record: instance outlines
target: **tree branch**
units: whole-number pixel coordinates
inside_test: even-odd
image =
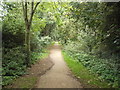
[[[39,4],[40,4],[41,0],[38,2],[37,2],[34,8],[34,12]]]
[[[26,26],[28,22],[27,11],[27,2],[25,0],[25,2],[22,0],[22,2],[23,14],[25,22]]]
[[[33,16],[37,7],[40,3],[42,1],[37,2],[34,8],[34,0],[32,0],[31,6],[32,4],[31,9],[31,14],[29,22],[29,24],[31,24]]]
[[[34,0],[32,0],[31,7],[31,13],[33,11],[34,5]]]
[[[27,11],[27,0],[25,0],[25,11],[24,9],[25,13],[25,21],[28,22]]]

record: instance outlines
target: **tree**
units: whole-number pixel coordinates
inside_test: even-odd
[[[25,37],[25,41],[26,55],[26,62],[25,62],[27,66],[29,66],[30,60],[30,31],[32,23],[32,21],[35,11],[37,7],[40,3],[40,1],[35,4],[34,1],[34,0],[31,1],[33,2],[29,2],[26,0],[24,1],[22,0],[22,5],[24,17],[25,24],[26,30]],[[29,17],[28,18],[28,14],[29,8],[28,10],[29,6],[28,8],[29,3],[31,5],[31,9]]]

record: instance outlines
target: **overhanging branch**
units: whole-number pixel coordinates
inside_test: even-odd
[[[31,14],[29,23],[31,24],[33,16],[37,7],[40,3],[42,1],[37,2],[34,8],[34,0],[32,0],[31,6],[32,4],[31,9]]]

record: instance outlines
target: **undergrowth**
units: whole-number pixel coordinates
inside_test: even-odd
[[[9,52],[7,49],[6,53],[7,52],[6,54],[2,54],[4,55],[3,57],[2,70],[3,68],[2,73],[2,85],[5,86],[11,84],[12,84],[13,81],[17,78],[28,73],[26,72],[27,68],[25,64],[24,65],[25,55],[21,48],[12,48],[14,49],[10,49]],[[41,59],[47,56],[48,54],[48,50],[44,49],[43,48],[40,52],[38,51],[31,52],[31,59],[30,64],[32,64],[30,65],[35,64],[36,61]]]
[[[91,68],[92,69],[85,68],[89,66],[89,63],[85,62],[87,63],[85,64],[84,58],[81,58],[81,62],[73,57],[71,57],[73,56],[65,52],[62,52],[64,57],[64,59],[74,74],[79,78],[81,79],[79,80],[81,80],[83,84],[87,84],[88,85],[97,87],[102,88],[110,88],[111,87],[111,83],[110,85],[106,80],[100,78],[97,73],[92,73],[94,72],[90,70],[95,70]],[[86,61],[87,60],[90,58],[86,57]],[[93,68],[97,69],[99,67],[94,68],[96,67]]]

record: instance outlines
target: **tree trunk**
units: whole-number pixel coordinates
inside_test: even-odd
[[[26,40],[25,46],[26,50],[26,62],[25,62],[28,67],[30,63],[31,58],[30,60],[30,25],[29,25],[27,26],[26,27],[26,38],[25,36]]]
[[[25,37],[25,46],[26,52],[26,56],[25,60],[27,60],[25,62],[26,66],[30,66],[30,30],[32,22],[33,16],[38,5],[39,5],[40,1],[35,4],[37,5],[34,5],[34,0],[32,0],[31,5],[31,11],[29,19],[27,13],[28,15],[28,4],[27,0],[23,1],[25,0],[22,0],[22,4],[24,17],[25,24],[26,28]],[[34,8],[34,6],[35,6],[35,7]]]

